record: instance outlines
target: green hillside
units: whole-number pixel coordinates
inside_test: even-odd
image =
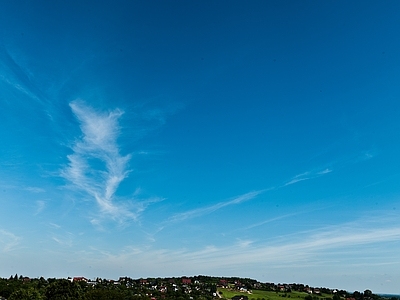
[[[218,288],[218,292],[222,298],[230,299],[234,296],[239,295],[247,296],[249,300],[276,300],[303,299],[309,294],[305,292],[291,291],[293,292],[278,292],[272,291],[256,290],[252,290],[251,293],[237,291],[229,289],[222,288]],[[313,295],[313,300],[325,300],[332,299],[332,295],[324,294],[318,295],[320,296]]]

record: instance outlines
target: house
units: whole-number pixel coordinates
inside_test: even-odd
[[[189,278],[182,278],[182,284],[191,284],[191,279]]]
[[[226,288],[228,285],[228,283],[226,279],[220,279],[219,284],[220,286]]]
[[[97,285],[97,283],[99,282],[90,280],[86,283],[90,286],[93,287],[96,285]]]
[[[83,281],[84,282],[89,282],[87,281],[89,280],[84,277],[74,277],[73,280],[73,282],[79,282]]]

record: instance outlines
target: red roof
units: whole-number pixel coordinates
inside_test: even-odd
[[[84,277],[74,277],[73,280],[74,282],[79,281],[83,281],[87,282],[88,280]]]

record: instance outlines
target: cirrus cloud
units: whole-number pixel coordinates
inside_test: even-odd
[[[128,177],[130,171],[127,167],[131,155],[121,155],[117,141],[120,131],[118,120],[122,115],[123,111],[116,109],[107,113],[99,112],[88,106],[82,101],[77,100],[70,103],[71,109],[79,123],[82,134],[73,144],[71,148],[73,153],[67,156],[69,163],[61,172],[61,176],[71,183],[71,188],[77,191],[83,192],[96,202],[100,211],[102,217],[109,217],[114,220],[122,221],[128,219],[136,219],[143,209],[143,205],[139,205],[133,206],[133,203],[117,201],[116,192],[121,182]],[[135,212],[134,207],[138,207]]]

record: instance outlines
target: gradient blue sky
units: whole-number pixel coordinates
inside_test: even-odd
[[[121,276],[140,277],[207,275],[249,277],[265,282],[294,282],[341,289],[393,293],[400,293],[400,87],[400,1],[7,1],[3,1],[0,13],[0,276],[7,277],[16,273],[28,276],[60,277],[75,276],[114,278]]]

